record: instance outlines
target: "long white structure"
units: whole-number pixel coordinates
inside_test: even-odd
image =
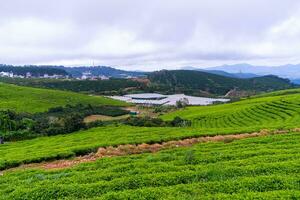
[[[146,105],[176,105],[176,102],[185,100],[188,105],[209,105],[214,103],[215,102],[226,102],[230,101],[229,99],[213,98],[200,97],[190,96],[182,94],[167,95],[163,95],[155,93],[143,93],[141,94],[133,94],[122,96],[110,96],[110,98],[128,102],[129,103],[139,104]]]

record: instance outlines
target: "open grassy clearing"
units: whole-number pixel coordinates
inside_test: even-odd
[[[246,139],[225,143],[211,143],[199,144],[189,148],[181,148],[162,151],[154,154],[150,153],[123,157],[105,158],[92,163],[82,164],[76,167],[62,170],[49,171],[39,170],[20,170],[6,173],[0,179],[0,199],[131,199],[254,199],[300,199],[300,142],[300,132],[286,135],[277,135]]]
[[[71,92],[43,89],[34,88],[18,86],[8,84],[0,83],[0,109],[10,109],[19,112],[28,112],[32,113],[37,112],[42,112],[47,110],[52,107],[63,106],[68,104],[73,105],[80,103],[85,104],[100,105],[123,106],[129,105],[124,102],[119,101],[103,97],[90,96]]]
[[[233,103],[203,107],[203,106],[188,107],[162,116],[163,120],[170,120],[177,116],[187,119],[192,120],[192,124],[194,127],[205,128],[229,128],[252,127],[261,127],[266,128],[275,126],[279,127],[292,126],[297,126],[300,122],[300,97],[299,90],[291,90],[268,94],[266,97],[259,97],[248,99]]]

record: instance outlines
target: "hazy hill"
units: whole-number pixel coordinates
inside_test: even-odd
[[[200,91],[204,91],[213,94],[223,95],[232,89],[236,89],[240,90],[260,92],[265,91],[270,91],[283,89],[295,87],[289,80],[277,77],[272,75],[260,77],[245,79],[236,78],[228,77],[210,73],[200,71],[182,70],[175,70],[171,71],[163,70],[161,71],[153,72],[148,76],[152,84],[159,84],[163,87],[164,86],[169,88],[169,92],[182,92],[192,94]]]
[[[250,78],[259,77],[259,75],[251,73],[241,73],[243,72],[235,73],[230,73],[225,71],[219,70],[200,69],[195,67],[185,67],[183,68],[182,69],[182,70],[186,70],[201,71],[210,73],[224,76],[228,77],[237,78]]]
[[[270,74],[279,76],[284,78],[295,79],[299,79],[300,77],[300,64],[296,64],[294,65],[290,64],[278,66],[256,66],[248,64],[236,64],[234,65],[224,65],[215,67],[207,68],[205,69],[208,70],[219,70],[224,71],[230,73],[251,73],[259,75],[268,75]]]

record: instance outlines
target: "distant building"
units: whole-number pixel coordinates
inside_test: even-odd
[[[10,78],[14,77],[14,74],[11,72],[2,72],[4,71],[0,72],[0,77],[10,77]]]
[[[82,80],[91,79],[93,77],[90,71],[86,71],[88,72],[83,72],[81,78]]]
[[[108,77],[104,75],[101,75],[98,77],[102,80],[109,80],[109,77]]]
[[[6,72],[2,71],[1,73],[0,71],[0,77],[18,78],[47,78],[56,79],[65,78],[69,78],[69,76],[54,74],[52,75],[44,74],[36,76],[34,76],[29,72],[25,73],[27,74],[25,75],[14,74],[13,72]]]

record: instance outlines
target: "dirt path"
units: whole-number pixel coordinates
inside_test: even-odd
[[[92,162],[104,157],[109,157],[122,156],[134,154],[148,153],[150,152],[154,153],[160,150],[181,147],[185,147],[193,145],[198,143],[213,142],[223,142],[228,143],[237,140],[247,138],[278,134],[284,134],[292,132],[300,132],[300,127],[292,130],[278,130],[276,131],[262,130],[259,132],[230,135],[209,136],[186,139],[153,144],[146,144],[130,145],[132,144],[124,145],[120,145],[116,147],[100,147],[96,153],[91,153],[87,155],[74,158],[70,160],[60,160],[48,162],[41,163],[27,164],[14,168],[3,171],[0,175],[3,175],[4,172],[19,169],[36,168],[49,170],[54,169],[60,169],[67,168],[83,163]]]

